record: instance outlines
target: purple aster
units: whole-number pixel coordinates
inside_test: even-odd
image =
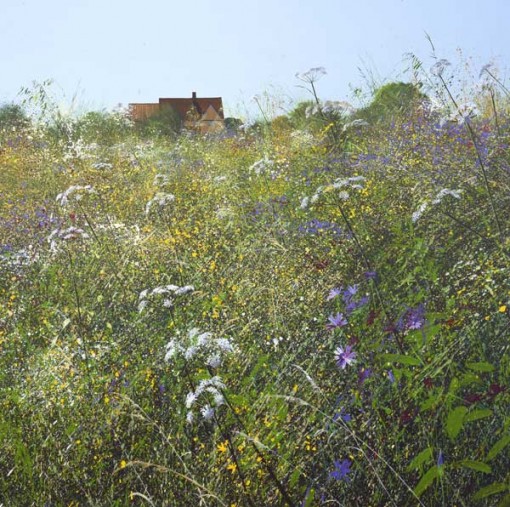
[[[343,299],[346,304],[348,304],[357,293],[358,291],[358,284],[351,286],[346,287],[348,288],[343,292]]]
[[[341,462],[335,459],[334,466],[334,471],[330,472],[329,477],[338,481],[343,479],[345,482],[349,482],[348,474],[351,472],[350,467],[352,463],[349,459],[345,459]]]
[[[342,369],[345,369],[347,365],[349,365],[355,362],[356,354],[352,349],[351,345],[347,345],[344,350],[340,345],[335,351],[335,357],[337,366]]]
[[[388,378],[392,384],[395,382],[395,378],[393,372],[390,370],[387,371]]]
[[[335,288],[331,289],[327,298],[327,301],[329,301],[339,296],[342,292],[342,288],[341,287],[339,288]]]
[[[326,325],[327,329],[331,330],[337,328],[345,326],[348,323],[346,319],[342,313],[338,313],[338,314],[334,316],[332,315],[328,317],[329,323]]]

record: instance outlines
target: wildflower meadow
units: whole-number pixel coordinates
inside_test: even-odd
[[[138,128],[122,110],[66,117],[53,103],[47,82],[24,91],[24,108],[13,106],[0,120],[0,506],[320,506],[510,506],[510,92],[492,65],[477,69],[472,85],[459,86],[455,66],[443,59],[426,66],[414,59],[409,83],[386,83],[358,106],[320,98],[321,80],[329,79],[325,69],[316,68],[297,76],[312,98],[280,115],[211,134]]]

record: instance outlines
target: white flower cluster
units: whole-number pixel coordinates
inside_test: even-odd
[[[72,196],[74,201],[80,201],[83,197],[84,193],[92,194],[97,193],[91,185],[87,185],[83,186],[76,185],[70,187],[65,191],[57,195],[56,200],[61,206],[66,206],[69,202]]]
[[[153,289],[146,289],[139,293],[139,298],[138,311],[141,313],[146,307],[151,299],[155,296],[164,296],[163,301],[163,306],[167,308],[172,308],[176,297],[190,293],[194,291],[194,287],[190,285],[180,287],[175,285],[170,284],[165,286],[160,286]]]
[[[316,103],[307,107],[305,111],[305,116],[309,118],[321,112],[324,114],[328,114],[335,113],[343,116],[347,116],[353,114],[356,110],[352,105],[347,102],[343,101],[333,101],[327,100],[327,101]]]
[[[171,339],[166,346],[165,361],[170,362],[179,356],[189,361],[198,356],[204,359],[204,365],[210,369],[216,369],[221,366],[223,357],[234,352],[234,347],[228,338],[216,338],[209,332],[201,332],[197,327],[188,331],[185,343],[175,338]],[[218,374],[214,376],[201,380],[195,390],[188,393],[186,397],[187,422],[191,424],[195,418],[193,409],[197,407],[204,420],[208,421],[214,417],[215,409],[225,403],[222,391],[226,387]],[[199,405],[199,399],[204,401]]]
[[[163,207],[171,203],[175,200],[175,196],[172,194],[162,192],[158,192],[152,199],[147,202],[145,209],[145,212],[148,216],[153,205],[155,204],[161,207]]]
[[[359,190],[363,189],[363,185],[361,183],[365,181],[366,178],[362,176],[356,176],[343,179],[339,178],[332,184],[325,186],[319,186],[316,191],[315,194],[310,197],[307,196],[303,198],[300,205],[301,209],[307,209],[310,204],[316,203],[323,194],[336,190],[341,190],[337,195],[340,199],[345,200],[349,199],[349,194],[344,188]]]
[[[350,129],[362,127],[366,126],[370,126],[368,122],[362,119],[356,119],[344,125],[342,131],[344,132]]]
[[[153,183],[154,186],[158,186],[162,187],[168,185],[169,183],[169,179],[168,175],[162,174],[156,174]]]
[[[445,59],[440,59],[431,67],[430,72],[433,75],[437,77],[442,77],[443,74],[446,68],[446,67],[451,65],[449,61]]]
[[[453,190],[444,188],[430,201],[423,202],[419,207],[412,215],[412,222],[415,223],[422,217],[424,213],[428,208],[429,204],[436,205],[440,203],[446,196],[450,196],[456,199],[461,199],[462,190]]]
[[[111,163],[103,162],[95,162],[97,163],[93,163],[92,166],[95,169],[101,170],[103,169],[108,170],[113,168],[113,166]]]
[[[327,73],[324,67],[314,67],[305,72],[299,72],[295,74],[296,78],[306,83],[313,83],[319,80],[323,76],[327,74]]]
[[[271,160],[266,156],[265,157],[259,160],[250,166],[249,171],[253,172],[257,175],[265,174],[265,173],[273,167],[275,162]]]
[[[57,249],[57,245],[56,240],[58,239],[64,241],[74,240],[81,239],[87,239],[91,236],[82,229],[77,227],[71,226],[71,227],[64,229],[57,228],[51,232],[47,239],[50,244],[50,250],[54,253]]]

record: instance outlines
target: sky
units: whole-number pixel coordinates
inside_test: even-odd
[[[134,102],[157,102],[159,97],[189,97],[194,90],[200,96],[222,96],[227,116],[245,117],[255,114],[255,95],[266,114],[275,115],[290,107],[293,102],[310,97],[294,74],[316,67],[324,67],[327,72],[316,85],[322,99],[353,101],[353,89],[360,88],[367,92],[371,86],[394,80],[408,81],[406,53],[414,53],[428,69],[434,62],[426,33],[432,38],[437,56],[458,62],[467,60],[475,71],[490,61],[495,61],[504,79],[510,66],[510,0],[255,0],[248,2],[241,0],[0,0],[0,45],[3,49],[0,76],[0,103],[19,101],[18,93],[22,87],[30,87],[32,83],[52,79],[56,100],[70,104],[74,96],[77,109],[96,110]]]

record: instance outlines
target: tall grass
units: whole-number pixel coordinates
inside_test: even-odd
[[[480,91],[478,114],[447,116],[462,111],[459,103],[414,108],[372,125],[325,113],[313,80],[318,115],[313,131],[293,130],[290,121],[267,122],[264,128],[208,138],[186,133],[175,139],[142,139],[121,119],[107,122],[107,136],[97,115],[91,128],[65,127],[65,140],[54,129],[26,127],[1,132],[0,150],[0,451],[0,505],[202,505],[206,506],[423,505],[506,505],[509,500],[509,306],[508,210],[510,125],[504,95],[495,79],[488,98]],[[448,88],[444,69],[430,81]]]

